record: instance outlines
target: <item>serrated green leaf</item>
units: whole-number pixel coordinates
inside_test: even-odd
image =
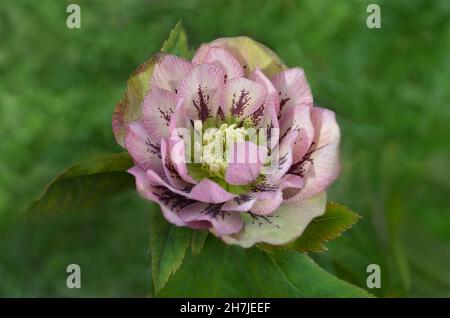
[[[54,213],[80,209],[92,206],[112,196],[121,191],[134,187],[134,181],[132,176],[125,171],[133,165],[131,157],[126,153],[119,153],[117,154],[109,154],[97,156],[73,165],[65,170],[50,182],[44,191],[31,205],[26,213]]]
[[[156,293],[158,293],[164,286],[171,276],[180,268],[191,240],[191,230],[183,227],[178,227],[167,222],[161,213],[154,213],[151,222],[150,241],[151,261],[153,284]]]
[[[369,293],[330,274],[321,268],[307,255],[293,251],[279,249],[270,254],[256,248],[248,249],[227,245],[210,235],[201,253],[196,256],[187,255],[181,268],[172,277],[157,296],[164,297],[371,297]]]
[[[204,231],[194,230],[193,232],[192,230],[191,241],[191,251],[193,255],[200,253],[204,245],[208,235],[208,231]]]
[[[182,24],[181,19],[171,31],[167,40],[165,40],[161,49],[161,52],[169,53],[185,58],[190,58],[190,52],[188,46],[187,40],[187,36]]]
[[[291,243],[282,247],[300,252],[321,252],[327,250],[325,243],[338,237],[356,223],[360,218],[360,216],[346,207],[334,202],[327,202],[327,208],[324,214],[312,220],[302,235],[298,239]]]

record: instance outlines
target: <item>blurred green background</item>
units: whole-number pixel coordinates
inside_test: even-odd
[[[123,93],[129,74],[160,47],[172,27],[182,17],[192,47],[222,36],[248,35],[266,44],[279,54],[289,66],[300,66],[305,69],[317,103],[336,111],[342,130],[343,171],[340,177],[330,190],[330,198],[352,208],[364,217],[355,227],[330,244],[328,252],[312,256],[327,270],[352,283],[365,287],[366,265],[373,263],[380,264],[382,272],[382,288],[371,292],[383,297],[426,296],[450,296],[450,1],[391,1],[314,0],[308,1],[179,1],[109,1],[103,0],[81,1],[26,1],[6,0],[0,9],[0,296],[95,296],[147,296],[150,290],[150,271],[148,249],[149,205],[133,192],[123,194],[95,208],[23,223],[18,216],[53,176],[70,164],[94,154],[120,151],[111,132],[111,112]],[[373,1],[381,5],[382,29],[366,28],[366,6]],[[71,290],[66,287],[66,265],[78,263],[82,269],[82,288]],[[67,29],[66,24],[66,5],[77,2],[81,7],[82,29]]]

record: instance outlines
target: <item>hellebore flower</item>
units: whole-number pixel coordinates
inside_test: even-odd
[[[314,106],[311,91],[302,68],[287,68],[275,53],[263,45],[245,37],[223,38],[201,45],[191,61],[165,53],[158,53],[134,73],[128,83],[128,89],[113,115],[113,130],[119,143],[127,149],[136,164],[128,171],[135,176],[137,190],[142,197],[158,203],[165,218],[173,224],[198,229],[207,229],[227,243],[249,247],[258,242],[264,242],[275,245],[285,244],[299,237],[312,219],[324,213],[326,204],[326,188],[338,177],[340,132],[333,111]]]

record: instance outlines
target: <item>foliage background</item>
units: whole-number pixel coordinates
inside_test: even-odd
[[[95,208],[28,222],[20,221],[20,214],[53,176],[71,163],[97,153],[119,151],[111,132],[111,112],[124,91],[127,78],[133,70],[159,48],[173,25],[182,17],[192,46],[223,36],[248,35],[270,46],[291,66],[300,66],[305,69],[317,102],[336,111],[343,133],[342,149],[343,169],[340,179],[331,187],[330,199],[343,203],[365,216],[355,227],[330,244],[328,252],[312,256],[327,270],[350,282],[365,287],[366,266],[371,263],[380,264],[382,271],[382,288],[371,292],[384,297],[417,296],[450,296],[450,131],[448,127],[450,120],[450,1],[376,1],[382,8],[382,29],[372,31],[366,27],[366,7],[371,1],[340,0],[302,1],[213,1],[209,0],[163,1],[86,1],[16,1],[8,0],[0,6],[0,165],[0,296],[144,296],[149,294],[151,282],[148,249],[149,205],[132,192],[123,194]],[[65,267],[71,263],[81,264],[83,289],[67,290]],[[73,2],[81,5],[82,29],[66,29],[66,6]]]

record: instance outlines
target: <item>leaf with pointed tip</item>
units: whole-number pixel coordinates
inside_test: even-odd
[[[196,256],[186,255],[182,268],[178,270],[159,293],[157,297],[369,297],[373,296],[364,290],[339,279],[318,266],[311,258],[304,254],[288,250],[276,249],[270,254],[255,248],[249,249],[243,249],[239,247],[224,244],[214,237],[209,236],[201,253]]]
[[[164,42],[160,52],[163,52],[173,54],[185,58],[189,58],[191,54],[189,50],[187,40],[187,36],[182,24],[181,19],[171,31],[168,38]]]
[[[161,213],[158,212],[153,214],[151,223],[150,242],[151,260],[153,283],[156,294],[160,289],[164,287],[169,278],[180,268],[191,240],[191,231],[193,230],[183,227],[178,227],[167,222]]]
[[[112,154],[100,155],[87,160],[82,161],[66,169],[49,183],[41,196],[34,200],[27,212],[28,214],[33,213],[54,213],[80,209],[92,206],[106,199],[123,190],[134,188],[134,178],[125,171],[133,165],[132,160],[128,153]]]
[[[208,231],[206,231],[194,230],[193,232],[192,230],[191,245],[191,251],[193,255],[200,253],[204,245],[208,235]]]
[[[360,218],[360,216],[346,207],[334,202],[328,202],[326,210],[324,214],[312,220],[302,235],[295,241],[284,246],[283,247],[301,252],[320,252],[328,250],[324,244],[328,241],[334,240],[356,223]]]

